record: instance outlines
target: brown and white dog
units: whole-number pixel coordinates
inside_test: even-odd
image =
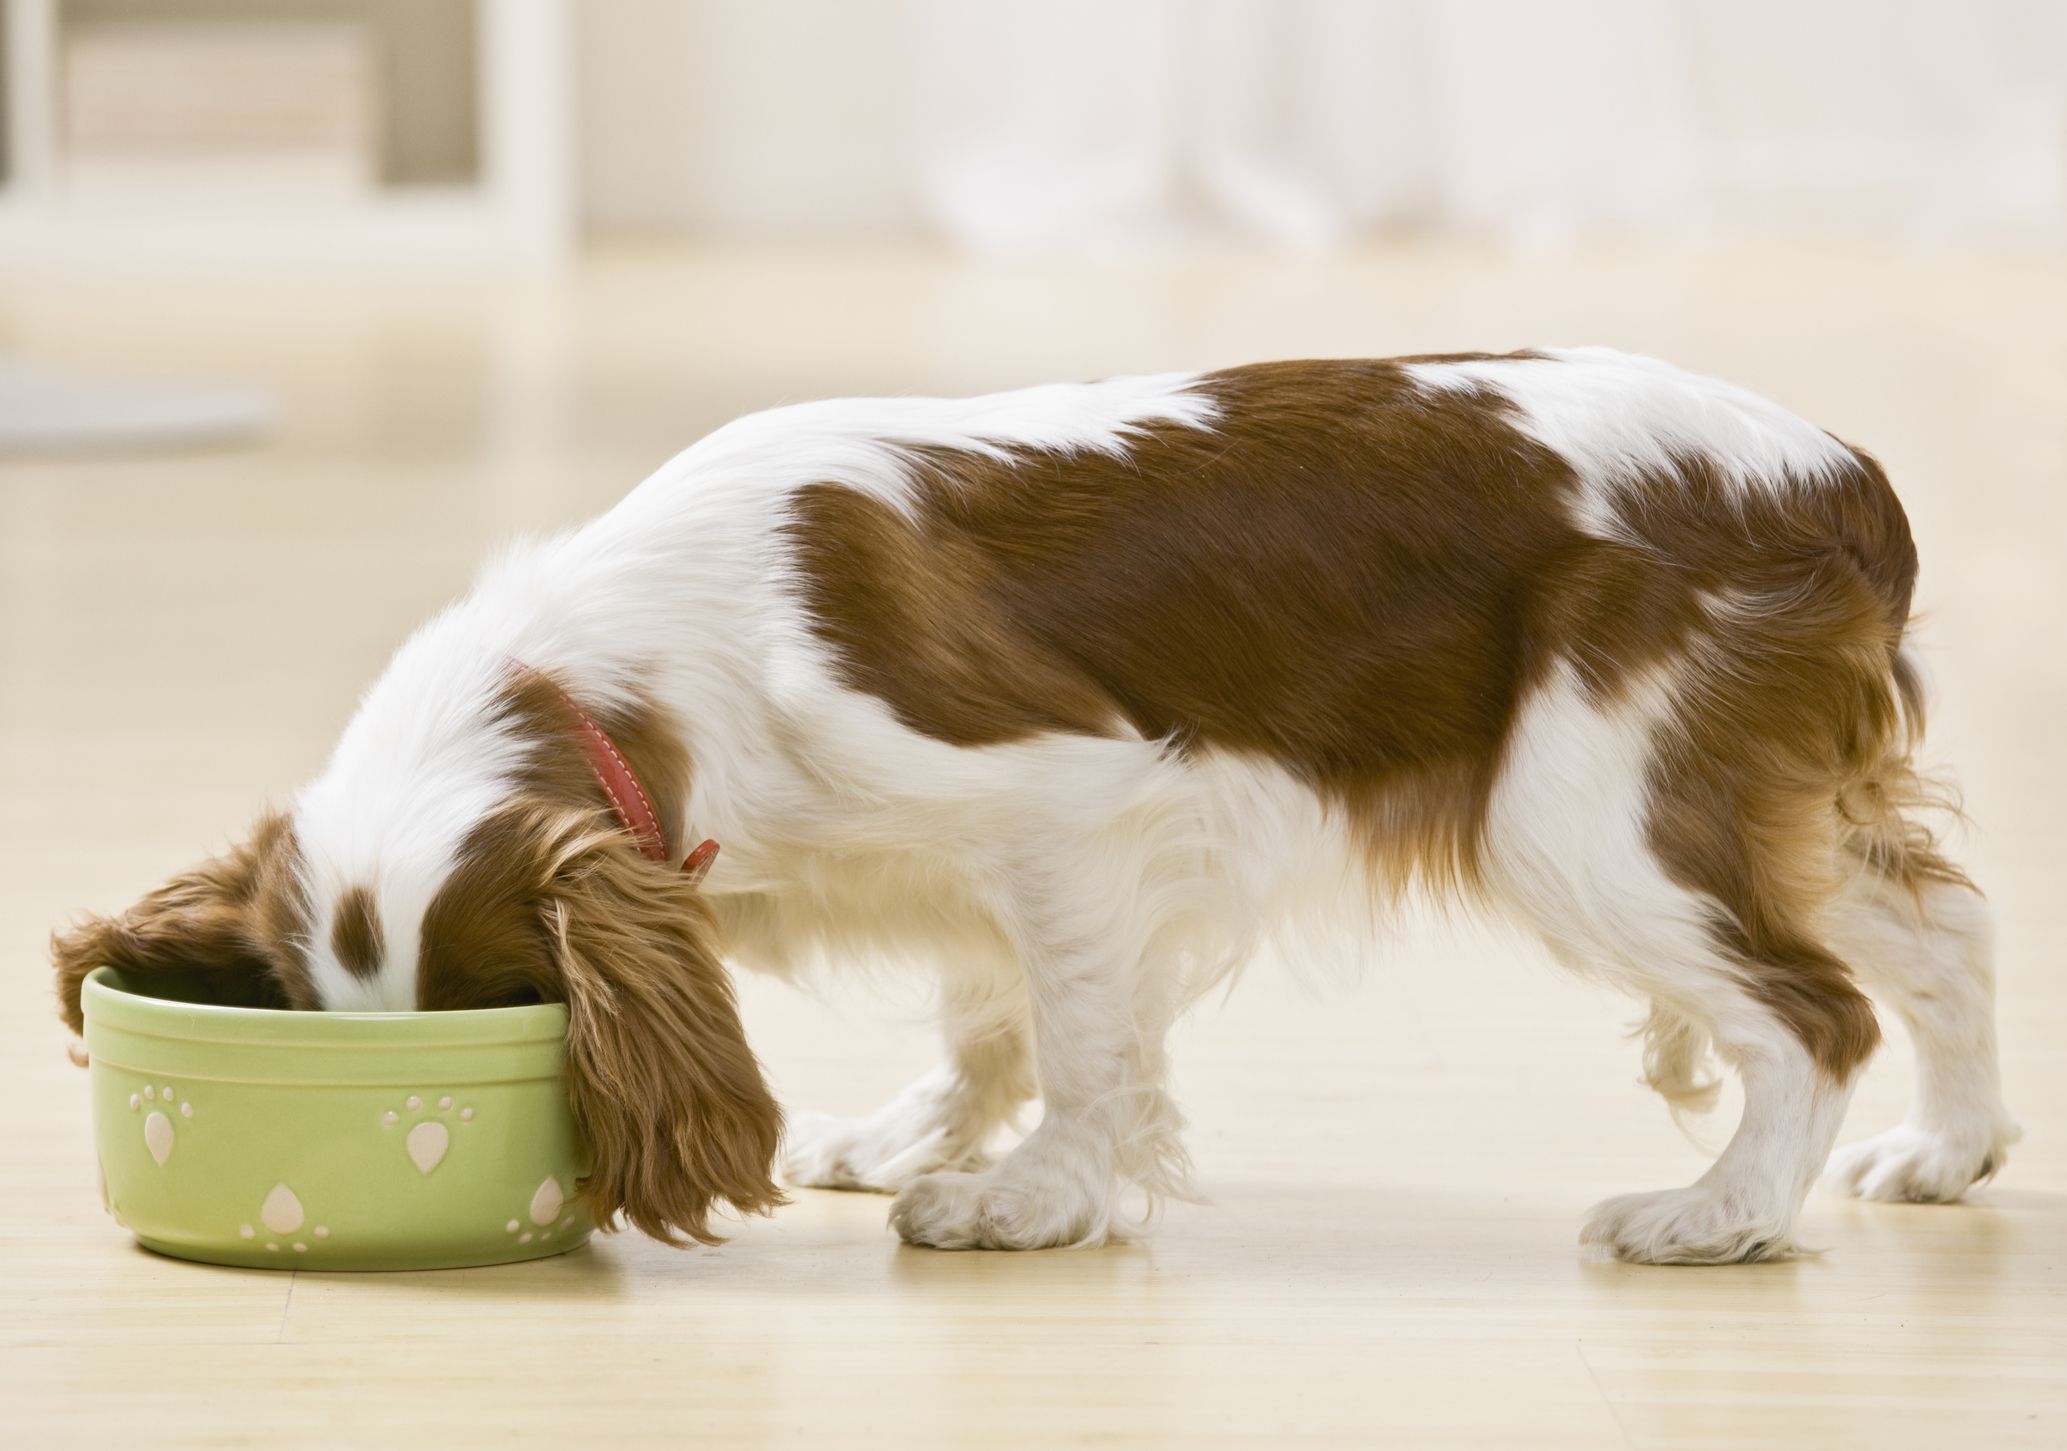
[[[1634,356],[1582,350],[1252,366],[948,400],[834,401],[740,419],[694,445],[587,527],[513,552],[399,650],[317,779],[235,851],[55,940],[64,1011],[76,1029],[81,975],[103,961],[137,972],[205,963],[233,996],[299,1008],[439,1010],[549,998],[570,1006],[569,1090],[593,1151],[592,1206],[659,1237],[710,1239],[713,1206],[766,1211],[790,1183],[895,1191],[894,1227],[914,1244],[1011,1248],[1095,1244],[1135,1227],[1121,1205],[1188,1188],[1179,1112],[1166,1093],[1164,1039],[1175,1014],[1285,923],[1356,920],[1418,886],[1526,923],[1566,962],[1648,1002],[1646,1076],[1669,1100],[1701,1100],[1710,1046],[1743,1077],[1742,1126],[1697,1184],[1602,1203],[1583,1236],[1631,1260],[1716,1263],[1779,1256],[1879,1033],[1862,981],[1902,1016],[1920,1058],[1911,1120],[1840,1154],[1834,1177],[1871,1198],[1948,1201],[1997,1168],[2014,1133],[1997,1090],[1988,920],[1978,893],[1934,848],[1910,754],[1922,727],[1916,671],[1902,644],[1917,562],[1903,512],[1874,461],[1756,395]],[[722,959],[773,972],[858,955],[921,959],[939,969],[946,1061],[869,1118],[781,1117],[744,1038]],[[984,1142],[1036,1094],[1046,1110],[1034,1131],[993,1166]],[[724,844],[706,881],[677,862],[705,837]]]

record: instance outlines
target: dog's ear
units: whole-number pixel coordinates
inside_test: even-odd
[[[692,879],[642,856],[625,832],[590,827],[565,839],[555,855],[545,921],[570,1018],[566,1072],[574,1112],[588,1142],[592,1166],[581,1187],[600,1226],[619,1212],[636,1228],[667,1243],[719,1242],[708,1216],[721,1200],[744,1213],[766,1212],[785,1201],[770,1175],[782,1128],[781,1113],[745,1040],[730,980],[711,948],[711,919]]]
[[[133,973],[183,972],[204,982],[213,1000],[257,1006],[308,1007],[298,939],[306,918],[291,824],[284,814],[263,815],[246,843],[173,878],[117,917],[91,917],[50,939],[61,1014],[75,1033],[82,1028],[80,996],[83,979],[103,963]]]

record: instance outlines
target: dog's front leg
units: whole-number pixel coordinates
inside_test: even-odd
[[[1171,1017],[1167,991],[1158,979],[1151,925],[1134,919],[1132,884],[1108,879],[1095,883],[1055,883],[1047,900],[1023,901],[1007,935],[1020,947],[1045,1116],[1033,1133],[998,1164],[979,1172],[928,1173],[905,1186],[893,1205],[890,1222],[907,1242],[933,1247],[1017,1249],[1095,1245],[1124,1233],[1119,1197],[1130,1186],[1181,1193],[1185,1162],[1177,1138],[1183,1122],[1164,1090],[1164,1037]]]
[[[895,1192],[922,1174],[948,1169],[969,1171],[985,1167],[985,1142],[1035,1094],[1029,1026],[1023,993],[998,981],[1002,974],[973,972],[967,963],[943,985],[941,1027],[947,1050],[944,1060],[872,1114],[850,1119],[805,1111],[790,1116],[780,1168],[789,1184],[805,1187]]]

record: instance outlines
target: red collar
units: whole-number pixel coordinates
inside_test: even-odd
[[[518,668],[539,675],[555,688],[577,724],[577,732],[593,773],[620,824],[630,833],[640,852],[650,860],[665,864],[670,858],[664,830],[650,797],[633,769],[604,728],[549,677],[520,664]],[[720,849],[716,840],[706,839],[689,852],[681,867],[682,873],[698,883],[708,873]]]

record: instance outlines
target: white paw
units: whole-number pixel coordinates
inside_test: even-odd
[[[779,1163],[782,1176],[793,1186],[894,1193],[924,1173],[951,1167],[968,1169],[981,1163],[980,1155],[972,1151],[958,1153],[949,1130],[897,1112],[895,1103],[883,1112],[863,1118],[848,1119],[810,1112],[797,1113],[790,1118]]]
[[[1799,1251],[1792,1239],[1790,1220],[1771,1213],[1756,1213],[1734,1205],[1716,1191],[1699,1185],[1681,1189],[1619,1196],[1599,1203],[1590,1211],[1580,1237],[1582,1243],[1601,1246],[1620,1259],[1639,1263],[1698,1265],[1754,1262],[1786,1258]]]
[[[1958,1200],[1970,1185],[1994,1175],[2005,1162],[2008,1144],[2017,1136],[2014,1128],[1998,1131],[1985,1127],[1966,1132],[1927,1129],[1905,1123],[1876,1136],[1840,1147],[1830,1158],[1825,1180],[1842,1192],[1871,1200],[1918,1203],[1944,1203]]]
[[[1039,1185],[1013,1179],[1004,1168],[979,1173],[939,1172],[914,1180],[896,1197],[888,1222],[907,1244],[943,1249],[1037,1249],[1061,1246],[1088,1247],[1105,1239],[1101,1216],[1066,1184]]]

